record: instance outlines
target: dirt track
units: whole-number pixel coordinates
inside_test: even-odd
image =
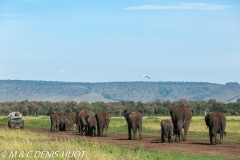
[[[236,143],[228,142],[223,142],[223,144],[219,145],[211,145],[210,146],[209,141],[197,140],[188,140],[187,142],[175,143],[161,143],[160,139],[160,135],[159,137],[143,137],[143,140],[135,140],[133,141],[127,140],[127,135],[109,134],[108,137],[86,137],[81,135],[76,131],[62,132],[64,131],[54,132],[50,131],[50,129],[29,128],[25,128],[26,131],[41,133],[51,136],[58,137],[62,137],[72,139],[79,139],[83,141],[97,141],[101,143],[116,145],[120,145],[131,148],[135,148],[137,146],[142,146],[144,149],[149,150],[160,150],[165,151],[178,152],[192,154],[198,154],[215,155],[232,158],[240,159],[240,142]],[[0,125],[1,128],[7,126],[1,125]]]

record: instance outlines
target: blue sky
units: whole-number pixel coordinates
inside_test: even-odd
[[[129,1],[125,0],[117,1],[106,0],[102,1],[93,0],[87,1],[72,0],[68,1],[54,0],[0,0],[0,53],[1,57],[0,68],[0,79],[36,80],[76,82],[118,82],[141,81],[162,81],[207,82],[224,84],[228,82],[240,82],[240,1],[231,0],[185,1],[171,1],[149,0]],[[142,75],[148,75],[152,79],[138,78]]]

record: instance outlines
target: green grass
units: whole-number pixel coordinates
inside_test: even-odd
[[[208,134],[208,130],[206,130],[206,125],[204,121],[203,117],[193,117],[190,126],[188,134],[188,139],[205,140],[209,140]],[[166,119],[172,119],[169,117],[150,116],[152,117],[144,117],[143,120],[143,136],[160,136],[160,124],[161,120]],[[235,142],[239,142],[240,140],[240,129],[239,131],[240,117],[238,116],[230,116],[232,117],[227,117],[227,124],[226,128],[227,136],[224,136],[224,141]],[[127,129],[127,125],[126,121],[124,117],[112,117],[111,120],[109,128],[108,133],[113,134],[126,134],[128,133]],[[25,126],[30,127],[34,127],[41,128],[50,129],[50,120],[49,116],[41,116],[37,117],[24,117],[25,122]],[[0,117],[0,123],[3,124],[7,124],[7,118],[5,117]],[[75,126],[71,129],[75,131]]]
[[[68,159],[68,158],[60,156],[62,152],[71,151],[86,151],[82,159],[89,160],[96,159],[100,160],[105,159],[127,160],[125,159],[134,160],[160,160],[164,159],[169,160],[175,159],[182,160],[194,159],[199,160],[203,159],[216,160],[225,160],[231,158],[225,158],[217,156],[199,155],[193,154],[189,154],[170,152],[151,150],[143,150],[142,146],[137,146],[131,149],[125,147],[119,146],[115,146],[103,144],[96,142],[85,142],[78,139],[77,140],[63,139],[62,140],[47,136],[48,135],[34,133],[26,131],[16,130],[8,130],[6,126],[6,130],[0,130],[0,144],[0,150],[2,154],[5,150],[8,154],[12,151],[17,151],[18,153],[16,157],[10,158],[4,158],[6,159],[40,159]],[[47,152],[55,151],[59,152],[58,156],[49,158],[43,158],[37,157],[34,158],[34,153],[37,151],[49,151]],[[24,157],[18,157],[20,152],[25,153]],[[26,154],[31,151],[29,158]],[[80,159],[82,158],[70,158],[73,159]]]

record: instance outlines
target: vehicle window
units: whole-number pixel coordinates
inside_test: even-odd
[[[22,123],[22,119],[20,118],[14,118],[10,120],[12,121],[10,122],[15,123]]]

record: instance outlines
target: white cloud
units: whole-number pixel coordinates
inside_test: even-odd
[[[215,5],[204,3],[182,3],[181,5],[171,6],[166,6],[150,5],[143,5],[139,6],[129,7],[123,8],[126,10],[220,10],[225,9],[233,7],[229,5]]]

